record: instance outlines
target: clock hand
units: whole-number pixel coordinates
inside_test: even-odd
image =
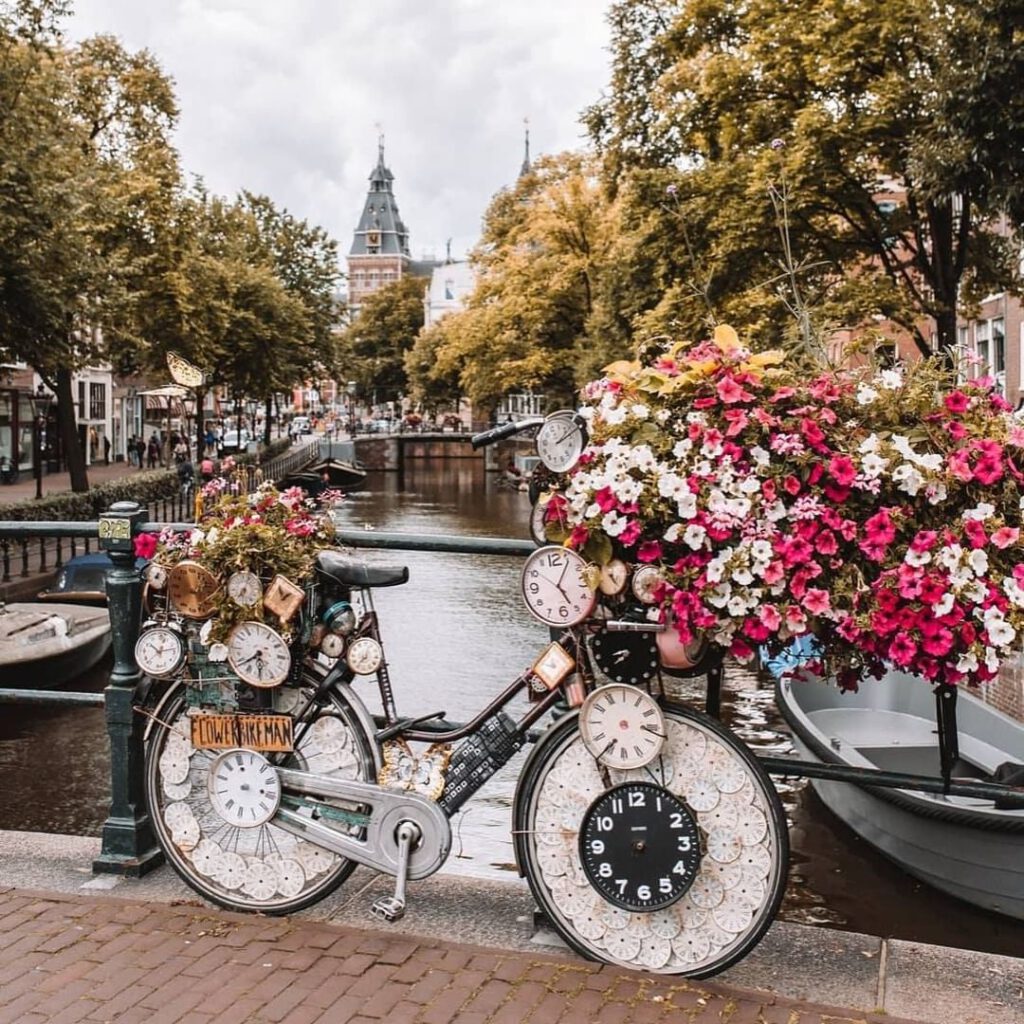
[[[663,739],[667,738],[666,734],[660,732],[654,727],[648,724],[642,724],[641,729],[649,732]]]

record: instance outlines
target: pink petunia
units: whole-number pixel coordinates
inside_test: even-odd
[[[733,377],[725,377],[719,381],[716,389],[719,399],[725,404],[733,404],[744,401],[750,401],[752,397]]]
[[[837,455],[830,460],[828,470],[833,479],[842,487],[849,487],[854,483],[857,473],[856,467],[850,458],[844,455]]]
[[[910,637],[903,633],[898,633],[889,644],[887,655],[894,663],[901,666],[908,666],[917,653],[917,646]]]
[[[1000,549],[1004,549],[1014,544],[1018,541],[1020,534],[1020,528],[1004,526],[995,531],[990,538],[993,545]]]
[[[621,544],[626,547],[632,546],[640,537],[642,533],[642,528],[639,519],[631,519],[623,530],[619,535],[618,539]]]
[[[133,544],[135,557],[139,558],[152,559],[156,552],[158,544],[157,536],[147,533],[141,533],[135,536]]]
[[[774,631],[778,629],[782,620],[777,608],[774,605],[766,604],[759,607],[758,612],[758,616],[760,620],[769,630]]]
[[[945,396],[944,406],[953,414],[958,415],[965,413],[968,409],[970,404],[970,399],[961,390],[956,390]]]
[[[807,590],[802,602],[804,608],[813,615],[823,615],[827,613],[831,610],[830,598],[829,592],[823,589],[812,589]]]
[[[662,553],[662,548],[660,542],[656,540],[646,541],[639,546],[636,557],[638,562],[648,563],[660,560]]]

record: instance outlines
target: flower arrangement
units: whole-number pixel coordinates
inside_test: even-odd
[[[547,506],[548,534],[602,563],[614,555],[660,567],[662,579],[651,614],[670,624],[684,644],[703,634],[744,661],[760,646],[775,654],[808,633],[816,638],[812,672],[835,677],[843,688],[893,665],[936,682],[972,684],[992,678],[1024,629],[1024,553],[1020,533],[1024,432],[989,378],[961,382],[934,360],[907,366],[798,374],[779,351],[751,353],[728,326],[718,326],[712,340],[668,346],[646,361],[613,363],[583,394],[591,441],[579,463]]]
[[[241,493],[236,481],[215,477],[202,488],[205,506],[194,529],[182,532],[165,529],[157,538],[143,533],[136,538],[136,554],[168,567],[186,559],[199,562],[222,581],[209,640],[221,641],[238,621],[260,616],[231,602],[222,585],[233,572],[249,571],[266,583],[278,574],[303,587],[311,577],[316,553],[333,545],[335,530],[329,509],[343,498],[339,490],[325,490],[313,499],[299,486],[280,491],[269,483],[262,483],[253,493]]]

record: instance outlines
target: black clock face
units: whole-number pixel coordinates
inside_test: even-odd
[[[654,675],[658,666],[658,654],[653,634],[639,633],[614,633],[602,631],[591,638],[591,650],[597,665],[604,674],[615,682],[637,684],[649,681]]]
[[[623,909],[639,912],[655,911],[671,905],[684,895],[696,877],[701,863],[700,833],[693,815],[680,799],[663,788],[647,782],[630,782],[608,789],[593,803],[584,816],[579,833],[580,855],[584,872],[591,884],[612,904]]]

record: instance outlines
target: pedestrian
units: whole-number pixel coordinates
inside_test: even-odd
[[[144,461],[146,450],[146,443],[140,435],[136,440],[135,444],[135,448],[138,467],[141,471],[144,467]]]
[[[104,458],[105,464],[109,466],[110,462],[110,453],[111,443],[109,437],[104,434],[103,438]]]
[[[156,468],[158,462],[160,446],[156,433],[154,433],[149,441],[147,451],[147,466],[150,470]]]

